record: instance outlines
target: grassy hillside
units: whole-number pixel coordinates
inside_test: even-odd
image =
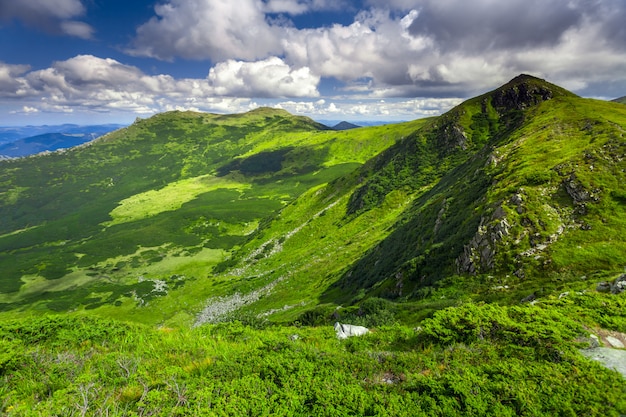
[[[378,285],[387,296],[419,297],[429,292],[437,281],[457,274],[474,276],[483,285],[507,285],[520,299],[529,293],[557,289],[565,281],[578,281],[583,275],[589,279],[604,280],[623,272],[625,207],[620,185],[626,178],[624,172],[626,110],[621,106],[598,101],[581,99],[553,85],[521,77],[499,89],[465,103],[444,116],[430,129],[423,129],[413,142],[429,144],[434,141],[444,158],[435,158],[435,169],[422,159],[429,153],[398,152],[386,159],[378,171],[391,171],[394,175],[385,175],[380,181],[375,177],[355,194],[358,208],[368,201],[360,190],[382,189],[381,195],[402,187],[416,189],[431,184],[414,202],[393,234],[348,272],[343,280],[343,286],[360,288]],[[444,176],[434,182],[422,174],[442,173],[446,159],[456,159]],[[403,174],[410,163],[418,167]]]
[[[438,118],[341,132],[330,131],[308,119],[268,108],[232,116],[173,112],[142,120],[79,149],[0,163],[0,333],[0,413],[15,416],[58,415],[498,415],[625,415],[626,385],[621,375],[588,358],[594,345],[617,346],[626,342],[626,299],[624,270],[626,255],[626,161],[626,108],[622,104],[583,99],[543,80],[521,75],[502,87],[465,102]],[[331,326],[335,321],[364,325],[374,330],[363,337],[337,341]]]
[[[522,76],[496,90],[466,102],[437,119],[429,120],[416,132],[382,152],[358,170],[306,194],[281,211],[281,215],[260,229],[240,251],[215,271],[234,285],[226,286],[209,300],[199,322],[227,319],[233,310],[254,315],[271,313],[272,320],[287,321],[321,316],[328,323],[340,304],[347,317],[367,297],[382,297],[402,302],[404,319],[410,320],[428,316],[434,311],[467,299],[512,303],[572,290],[594,289],[598,281],[609,281],[623,273],[626,250],[624,235],[624,201],[619,184],[624,181],[626,112],[621,105],[584,99],[537,78]]]
[[[131,126],[112,133],[88,145],[67,151],[4,162],[0,171],[0,266],[0,304],[5,311],[31,310],[64,311],[79,309],[114,308],[104,314],[126,317],[129,311],[153,322],[159,322],[178,314],[189,315],[186,306],[192,309],[211,293],[218,280],[207,280],[213,267],[229,257],[231,251],[246,242],[262,221],[308,190],[350,172],[379,152],[417,129],[424,122],[418,121],[395,126],[353,130],[349,133],[330,131],[309,119],[292,116],[286,112],[272,109],[260,109],[241,115],[219,115],[173,112],[138,121]],[[169,297],[164,308],[136,310],[173,291],[187,298]]]

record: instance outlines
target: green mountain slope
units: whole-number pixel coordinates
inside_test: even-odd
[[[626,411],[623,349],[626,339],[625,244],[626,108],[620,104],[583,99],[543,80],[521,75],[498,89],[467,101],[438,118],[395,125],[334,132],[303,118],[268,109],[227,116],[173,112],[143,120],[84,147],[61,153],[0,163],[0,387],[0,414],[20,416],[59,415],[296,415],[483,416],[623,415]],[[336,320],[375,328],[362,337],[337,340],[331,326]],[[607,370],[597,361],[617,357]]]
[[[409,303],[404,306],[423,315],[466,298],[516,303],[527,297],[545,296],[572,287],[587,288],[602,280],[609,280],[623,272],[626,249],[624,237],[624,201],[619,184],[624,181],[624,170],[626,111],[619,105],[580,98],[556,86],[530,76],[520,76],[498,89],[464,103],[439,118],[428,121],[421,129],[387,149],[356,171],[300,197],[240,251],[239,255],[222,265],[224,278],[238,283],[209,301],[199,322],[215,320],[236,307],[255,315],[270,312],[275,320],[302,320],[302,313],[330,316],[337,304],[354,304],[375,295]]]
[[[421,121],[398,125],[393,128],[379,127],[351,134],[331,131],[311,120],[272,109],[258,109],[242,115],[219,115],[173,112],[138,121],[129,127],[112,133],[88,145],[63,152],[4,162],[0,174],[0,265],[2,270],[0,302],[5,310],[27,307],[55,311],[116,306],[113,314],[120,315],[170,291],[195,281],[193,300],[211,293],[209,277],[213,266],[227,258],[231,250],[246,241],[262,220],[276,212],[303,192],[352,171],[361,164],[418,127]],[[177,300],[163,316],[168,317],[180,310]]]
[[[4,272],[0,302],[4,310],[96,310],[100,314],[154,323],[198,324],[241,317],[269,318],[274,321],[328,321],[339,304],[349,316],[372,296],[405,302],[400,315],[422,317],[465,298],[506,303],[553,294],[569,288],[583,289],[621,274],[626,253],[623,194],[626,112],[619,104],[584,99],[538,78],[522,75],[496,90],[467,101],[438,118],[341,132],[327,131],[313,121],[276,110],[261,109],[242,115],[222,116],[172,112],[141,121],[85,147],[73,151],[5,163],[2,173],[2,234],[0,238],[0,263]]]
[[[624,169],[626,112],[621,107],[602,102],[578,98],[553,85],[527,77],[519,77],[499,89],[463,104],[446,115],[431,130],[423,129],[425,138],[435,130],[439,149],[449,153],[436,160],[439,164],[447,158],[456,158],[457,162],[433,187],[418,197],[393,235],[363,259],[348,274],[359,279],[344,278],[343,283],[362,288],[386,281],[387,295],[410,296],[413,290],[422,295],[425,288],[444,277],[459,274],[496,275],[497,284],[536,290],[558,281],[577,279],[582,276],[602,278],[621,272],[626,248],[624,240],[624,202],[619,184],[625,180]],[[429,164],[418,160],[417,169],[405,174],[411,183],[420,178],[414,174],[428,171]],[[396,156],[391,156],[382,169],[401,173]],[[454,139],[441,144],[442,132],[454,132]],[[389,187],[404,186],[407,180],[396,174],[397,181]],[[423,185],[417,183],[408,185],[414,189]],[[357,193],[356,201],[367,201]],[[374,188],[368,184],[360,189]]]

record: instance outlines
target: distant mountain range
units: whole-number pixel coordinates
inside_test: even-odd
[[[611,101],[621,103],[623,104],[626,104],[626,96],[622,96],[624,97],[617,98]]]
[[[123,125],[115,124],[94,125],[84,126],[72,124],[65,124],[61,125],[28,126],[20,127],[0,127],[0,158],[3,159],[19,157],[76,146],[92,140],[105,134],[123,127]]]

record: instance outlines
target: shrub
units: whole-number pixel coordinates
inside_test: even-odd
[[[483,305],[467,304],[460,307],[449,308],[436,312],[432,318],[424,320],[422,324],[423,334],[426,339],[436,344],[471,343],[479,341],[487,341],[516,346],[533,348],[548,359],[554,354],[554,349],[573,339],[582,332],[581,326],[558,311],[531,306],[525,306],[503,307],[495,305]]]

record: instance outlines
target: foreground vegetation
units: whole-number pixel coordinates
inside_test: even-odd
[[[621,376],[582,356],[576,349],[587,346],[588,329],[601,325],[626,332],[625,297],[591,292],[531,305],[508,307],[468,303],[442,310],[416,328],[397,324],[382,325],[365,336],[338,341],[330,324],[314,327],[298,325],[276,326],[260,320],[207,325],[191,329],[154,328],[80,315],[49,316],[9,321],[0,324],[0,410],[6,416],[75,415],[101,416],[196,415],[434,416],[564,416],[597,415],[616,416],[626,414],[626,386]],[[360,313],[364,322],[394,315],[394,307],[385,301],[369,303],[370,309]]]

